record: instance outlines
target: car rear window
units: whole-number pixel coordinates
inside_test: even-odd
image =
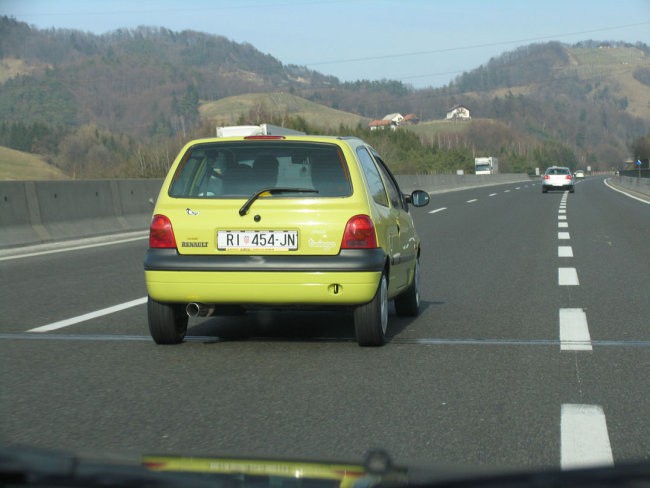
[[[551,175],[565,175],[570,174],[570,170],[566,168],[549,168],[546,172],[546,174]]]
[[[343,197],[351,194],[351,187],[349,175],[344,157],[338,146],[331,144],[278,141],[248,140],[224,143],[202,144],[191,147],[183,157],[176,171],[168,193],[171,197],[182,198],[223,198],[248,197],[254,193],[266,188],[280,188],[313,190],[302,193],[291,192],[284,195],[292,197],[300,196],[315,197]]]

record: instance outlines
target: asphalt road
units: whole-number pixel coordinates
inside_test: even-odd
[[[433,195],[430,206],[412,210],[423,242],[423,313],[414,320],[390,316],[390,342],[383,348],[358,348],[349,316],[331,313],[252,313],[237,317],[191,319],[188,340],[180,346],[156,346],[148,336],[142,264],[147,239],[90,248],[0,261],[0,439],[7,441],[130,460],[144,453],[316,458],[358,461],[369,447],[386,448],[398,462],[444,466],[521,468],[569,466],[591,462],[616,464],[650,457],[650,206],[609,189],[599,176],[579,182],[574,194],[542,193],[539,184],[513,184]]]

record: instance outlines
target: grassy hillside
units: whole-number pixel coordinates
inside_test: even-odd
[[[45,162],[43,157],[36,155],[0,146],[0,180],[33,180],[56,179],[67,179],[66,175],[62,173],[59,169]]]
[[[619,98],[626,98],[628,102],[626,111],[632,115],[644,119],[650,119],[650,86],[644,84],[635,79],[633,75],[635,70],[641,68],[650,69],[650,57],[646,56],[642,50],[632,47],[620,47],[614,48],[602,47],[597,49],[591,48],[567,48],[571,61],[571,65],[568,69],[576,70],[578,77],[595,88],[591,96],[595,98],[604,95],[603,90],[607,89],[607,95]]]
[[[365,127],[370,119],[344,111],[333,109],[287,93],[255,93],[224,98],[216,101],[200,103],[199,112],[203,120],[208,119],[214,121],[215,126],[226,125],[236,125],[241,118],[263,122],[272,117],[290,116],[303,118],[308,124],[322,127],[335,129],[342,125],[355,128],[360,122]]]

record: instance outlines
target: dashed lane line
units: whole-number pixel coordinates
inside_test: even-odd
[[[432,214],[437,213],[443,211],[447,209],[447,207],[442,207],[430,211],[427,213]]]
[[[563,351],[592,351],[592,344],[585,311],[581,308],[560,308],[559,314],[560,349]]]
[[[572,248],[571,246],[558,246],[558,257],[573,257],[573,253]]]
[[[575,468],[581,468],[593,466],[613,466],[613,457],[607,427],[605,414],[602,407],[598,405],[572,404],[562,404],[561,409],[561,466],[563,470]]]
[[[576,268],[572,267],[568,267],[564,268],[560,267],[562,268],[558,268],[558,285],[563,286],[575,286],[579,285],[579,281]]]

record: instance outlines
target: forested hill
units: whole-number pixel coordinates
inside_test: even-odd
[[[589,41],[570,46],[553,42],[526,46],[504,54],[461,76],[444,88],[417,89],[391,79],[345,82],[303,67],[286,65],[251,45],[236,43],[223,37],[191,31],[176,32],[160,27],[122,29],[100,35],[70,30],[40,30],[5,16],[0,21],[0,145],[46,155],[61,167],[73,156],[106,168],[116,161],[131,162],[140,145],[166,138],[186,138],[196,134],[201,125],[214,125],[201,107],[221,99],[243,94],[283,92],[366,119],[380,118],[389,113],[414,113],[422,120],[418,132],[425,145],[440,139],[440,126],[436,126],[436,139],[425,131],[427,122],[444,120],[446,112],[457,103],[470,107],[473,121],[464,128],[447,128],[455,134],[446,150],[462,151],[458,157],[468,163],[476,152],[492,154],[523,169],[535,164],[545,164],[560,154],[575,167],[587,162],[605,167],[630,156],[630,143],[650,132],[650,57],[647,45]],[[290,120],[292,113],[275,113],[271,96],[267,106],[239,117],[247,123],[266,122],[259,117]],[[63,169],[69,173],[88,174],[76,167]]]
[[[73,30],[38,30],[5,17],[0,19],[0,53],[6,73],[13,65],[16,74],[25,74],[6,80],[0,92],[0,116],[4,121],[41,122],[58,126],[82,125],[90,122],[115,129],[141,134],[163,119],[167,125],[172,114],[180,112],[191,118],[195,116],[198,100],[213,100],[242,93],[288,90],[297,85],[321,86],[329,78],[307,70],[285,66],[270,55],[262,53],[249,44],[239,44],[220,37],[191,31],[175,32],[162,28],[143,27],[133,30],[119,30],[99,36]]]

